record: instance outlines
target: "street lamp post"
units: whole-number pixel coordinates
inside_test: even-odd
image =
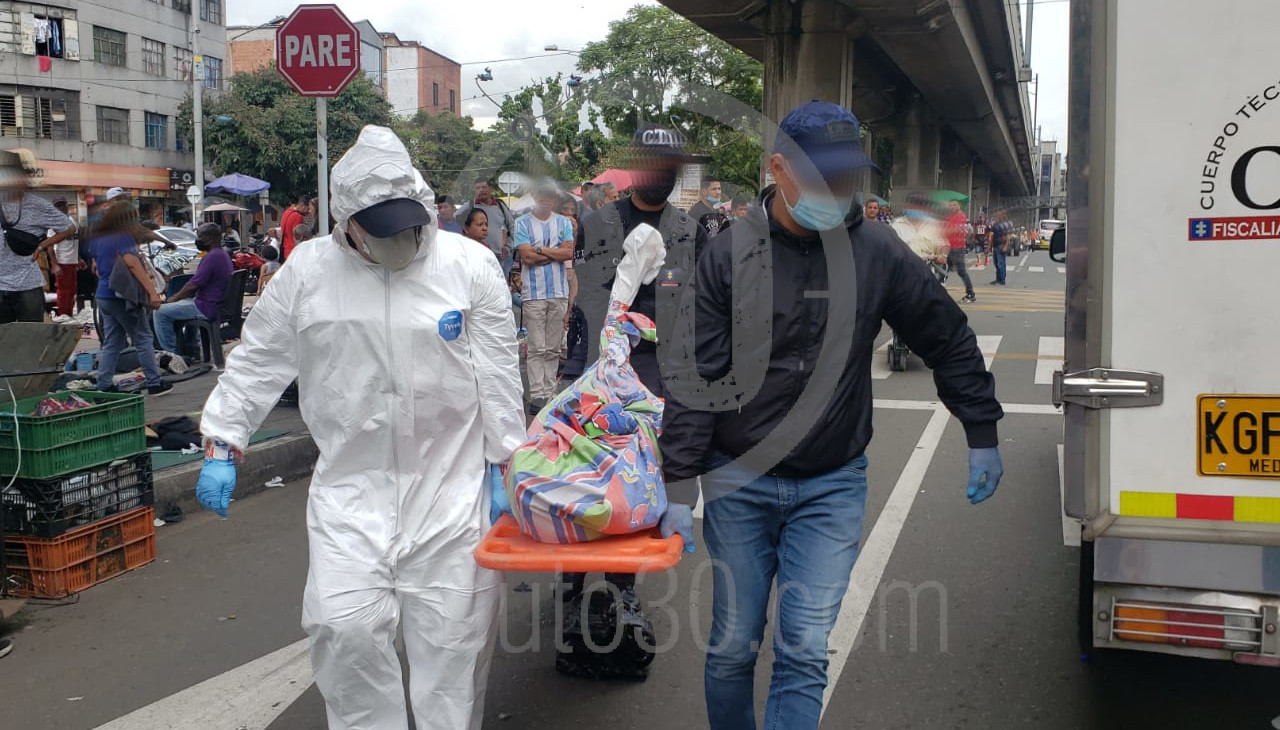
[[[194,183],[203,193],[204,181],[202,85],[203,81],[203,60],[199,50],[200,18],[200,0],[191,0],[192,22],[191,43],[192,55],[193,140],[195,161]],[[197,223],[193,217],[193,226]]]

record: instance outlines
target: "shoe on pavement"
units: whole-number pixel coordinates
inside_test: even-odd
[[[972,293],[967,293],[960,301],[963,303],[971,303],[976,302],[976,296]]]
[[[163,396],[173,391],[174,387],[171,383],[162,383],[161,385],[148,387],[147,394],[151,396]]]
[[[11,639],[5,638],[0,638],[0,659],[7,655],[12,651],[13,643]]]
[[[999,285],[1003,283],[998,280],[994,280],[989,284],[993,286],[995,285]]]

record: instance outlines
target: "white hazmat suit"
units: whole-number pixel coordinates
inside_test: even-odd
[[[245,323],[242,338],[204,409],[202,433],[241,450],[294,378],[298,379],[301,413],[319,449],[307,510],[310,566],[303,607],[303,627],[310,636],[316,681],[326,701],[330,729],[401,730],[407,727],[401,668],[392,642],[402,624],[410,676],[410,697],[418,730],[479,729],[496,625],[501,576],[477,567],[472,554],[488,525],[490,499],[485,462],[503,463],[524,438],[521,386],[509,292],[493,254],[458,235],[436,230],[433,193],[413,167],[402,143],[389,129],[370,126],[332,169],[332,209],[336,233],[299,246],[274,278]],[[433,212],[416,257],[402,270],[392,271],[361,256],[347,244],[344,228],[354,213],[393,198],[412,198]]]

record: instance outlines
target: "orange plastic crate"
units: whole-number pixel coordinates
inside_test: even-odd
[[[4,548],[11,594],[20,597],[45,598],[61,598],[84,590],[92,586],[153,561],[156,557],[154,510],[150,507],[142,507],[69,532],[55,538],[38,538],[26,536],[6,537]]]
[[[682,556],[683,540],[677,535],[665,540],[656,529],[633,535],[613,536],[590,542],[564,545],[539,543],[524,535],[512,515],[503,515],[485,536],[475,552],[475,560],[480,566],[497,571],[544,572],[583,572],[644,573],[666,570],[678,564]]]

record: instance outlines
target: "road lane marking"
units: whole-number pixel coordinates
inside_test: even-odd
[[[894,410],[936,410],[943,405],[938,401],[895,400],[893,399],[876,399],[872,402],[874,408]]]
[[[1062,368],[1065,343],[1065,337],[1046,337],[1042,336],[1039,340],[1039,353],[1040,357],[1037,361],[1034,382],[1038,385],[1051,385],[1053,381],[1053,374]]]
[[[267,655],[188,688],[101,726],[94,730],[171,730],[177,728],[232,728],[248,730],[264,730],[291,706],[314,682],[309,652],[310,639],[303,639]]]
[[[1045,269],[1043,266],[1030,266],[1027,270],[1031,273],[1044,273]]]
[[[889,378],[893,373],[888,364],[887,359],[887,353],[889,345],[892,341],[892,336],[873,352],[871,368],[871,376],[873,380],[881,380]]]
[[[1002,335],[978,335],[976,337],[980,350],[983,355],[986,368],[990,370],[992,363],[1003,337]]]
[[[1081,547],[1081,527],[1079,521],[1067,515],[1065,509],[1064,445],[1060,443],[1057,447],[1057,456],[1060,496],[1060,508],[1062,520],[1063,544],[1069,547]]]
[[[944,404],[937,400],[927,401],[888,399],[874,399],[873,404],[874,408],[889,410],[930,410],[945,409]],[[1006,414],[1021,415],[1061,415],[1061,410],[1050,404],[1002,403],[1002,408]]]
[[[1002,408],[1006,414],[1023,415],[1061,415],[1062,411],[1052,404],[1010,404],[1002,403]]]
[[[832,652],[827,685],[823,695],[822,712],[824,716],[833,692],[847,664],[890,558],[951,416],[943,409],[936,406],[932,415],[876,521],[870,535],[866,538],[851,575],[849,588],[829,639],[828,648]]]
[[[1057,267],[1058,274],[1065,274],[1066,272],[1066,267],[1061,266]]]
[[[1061,358],[1054,355],[1047,355],[1043,356],[1036,353],[1025,353],[1009,352],[1007,353],[997,353],[994,358],[1002,360],[1020,360],[1025,361],[1048,360],[1056,362],[1060,362]]]

